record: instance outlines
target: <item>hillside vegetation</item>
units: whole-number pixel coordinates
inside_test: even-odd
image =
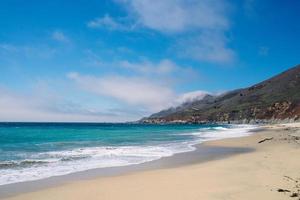
[[[147,118],[140,120],[145,123],[166,123],[170,122],[185,123],[225,122],[237,121],[238,122],[249,122],[275,120],[283,120],[287,119],[292,120],[298,120],[300,116],[300,64],[276,76],[248,88],[238,89],[219,96],[206,95],[203,99],[183,104],[175,108],[171,108],[154,114]]]

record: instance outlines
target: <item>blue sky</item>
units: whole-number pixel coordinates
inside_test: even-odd
[[[126,121],[135,120],[170,106],[175,106],[185,101],[200,98],[206,93],[217,94],[238,88],[249,86],[270,77],[299,63],[300,37],[300,0],[243,0],[239,1],[229,0],[116,0],[41,1],[1,0],[0,7],[0,121]]]

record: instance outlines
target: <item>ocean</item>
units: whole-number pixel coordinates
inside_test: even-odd
[[[97,123],[0,123],[0,185],[35,180],[98,168],[133,165],[147,162],[174,155],[178,153],[196,150],[194,146],[205,141],[233,137],[239,137],[249,135],[254,126],[244,125],[156,125],[130,124]]]

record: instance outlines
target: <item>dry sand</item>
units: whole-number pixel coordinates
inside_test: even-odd
[[[255,148],[255,151],[243,154],[234,155],[223,159],[215,160],[197,164],[183,166],[175,168],[153,170],[112,177],[102,177],[91,180],[77,181],[38,191],[22,194],[7,199],[14,200],[84,200],[88,199],[111,200],[145,200],[152,199],[173,200],[228,199],[244,200],[263,199],[299,199],[299,197],[289,197],[298,195],[300,187],[300,153],[300,124],[295,124],[268,125],[266,129],[248,137],[221,140],[209,142],[204,145],[214,146],[239,147]],[[291,192],[279,192],[278,189],[287,190]],[[258,142],[267,138],[270,139],[260,143]]]

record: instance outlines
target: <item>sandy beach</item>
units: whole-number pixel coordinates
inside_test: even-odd
[[[300,200],[300,22],[300,1],[218,0],[91,0],[87,1],[57,0],[30,1],[22,0],[0,0],[0,200]]]
[[[63,200],[70,199],[74,200],[93,199],[109,200],[126,199],[135,200],[146,199],[173,199],[171,200],[194,199],[238,199],[299,199],[300,179],[300,161],[299,157],[300,153],[300,123],[266,125],[263,130],[247,137],[228,139],[208,142],[203,145],[211,147],[227,147],[250,148],[254,150],[246,153],[238,154],[208,161],[163,169],[149,170],[117,176],[96,178],[89,180],[76,181],[32,192],[17,195],[6,199],[15,200]]]

